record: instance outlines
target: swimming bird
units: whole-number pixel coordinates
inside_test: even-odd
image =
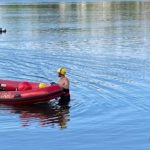
[[[0,28],[0,33],[6,33],[6,29],[4,29]]]

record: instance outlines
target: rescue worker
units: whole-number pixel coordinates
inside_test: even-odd
[[[70,96],[69,87],[70,83],[68,78],[64,75],[66,75],[66,68],[62,67],[57,70],[59,79],[58,82],[59,86],[63,88],[63,93],[60,98],[59,101],[59,105],[68,105],[70,101]]]

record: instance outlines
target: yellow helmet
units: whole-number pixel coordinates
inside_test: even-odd
[[[39,88],[45,88],[46,86],[46,84],[44,83],[39,83]]]
[[[63,67],[62,67],[58,69],[57,72],[62,75],[65,75],[66,73],[66,69]]]

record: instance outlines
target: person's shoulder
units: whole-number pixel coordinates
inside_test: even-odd
[[[67,77],[65,77],[65,80],[69,81],[69,78]]]

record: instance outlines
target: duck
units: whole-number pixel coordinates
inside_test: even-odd
[[[6,29],[4,29],[0,28],[0,33],[6,33]]]

